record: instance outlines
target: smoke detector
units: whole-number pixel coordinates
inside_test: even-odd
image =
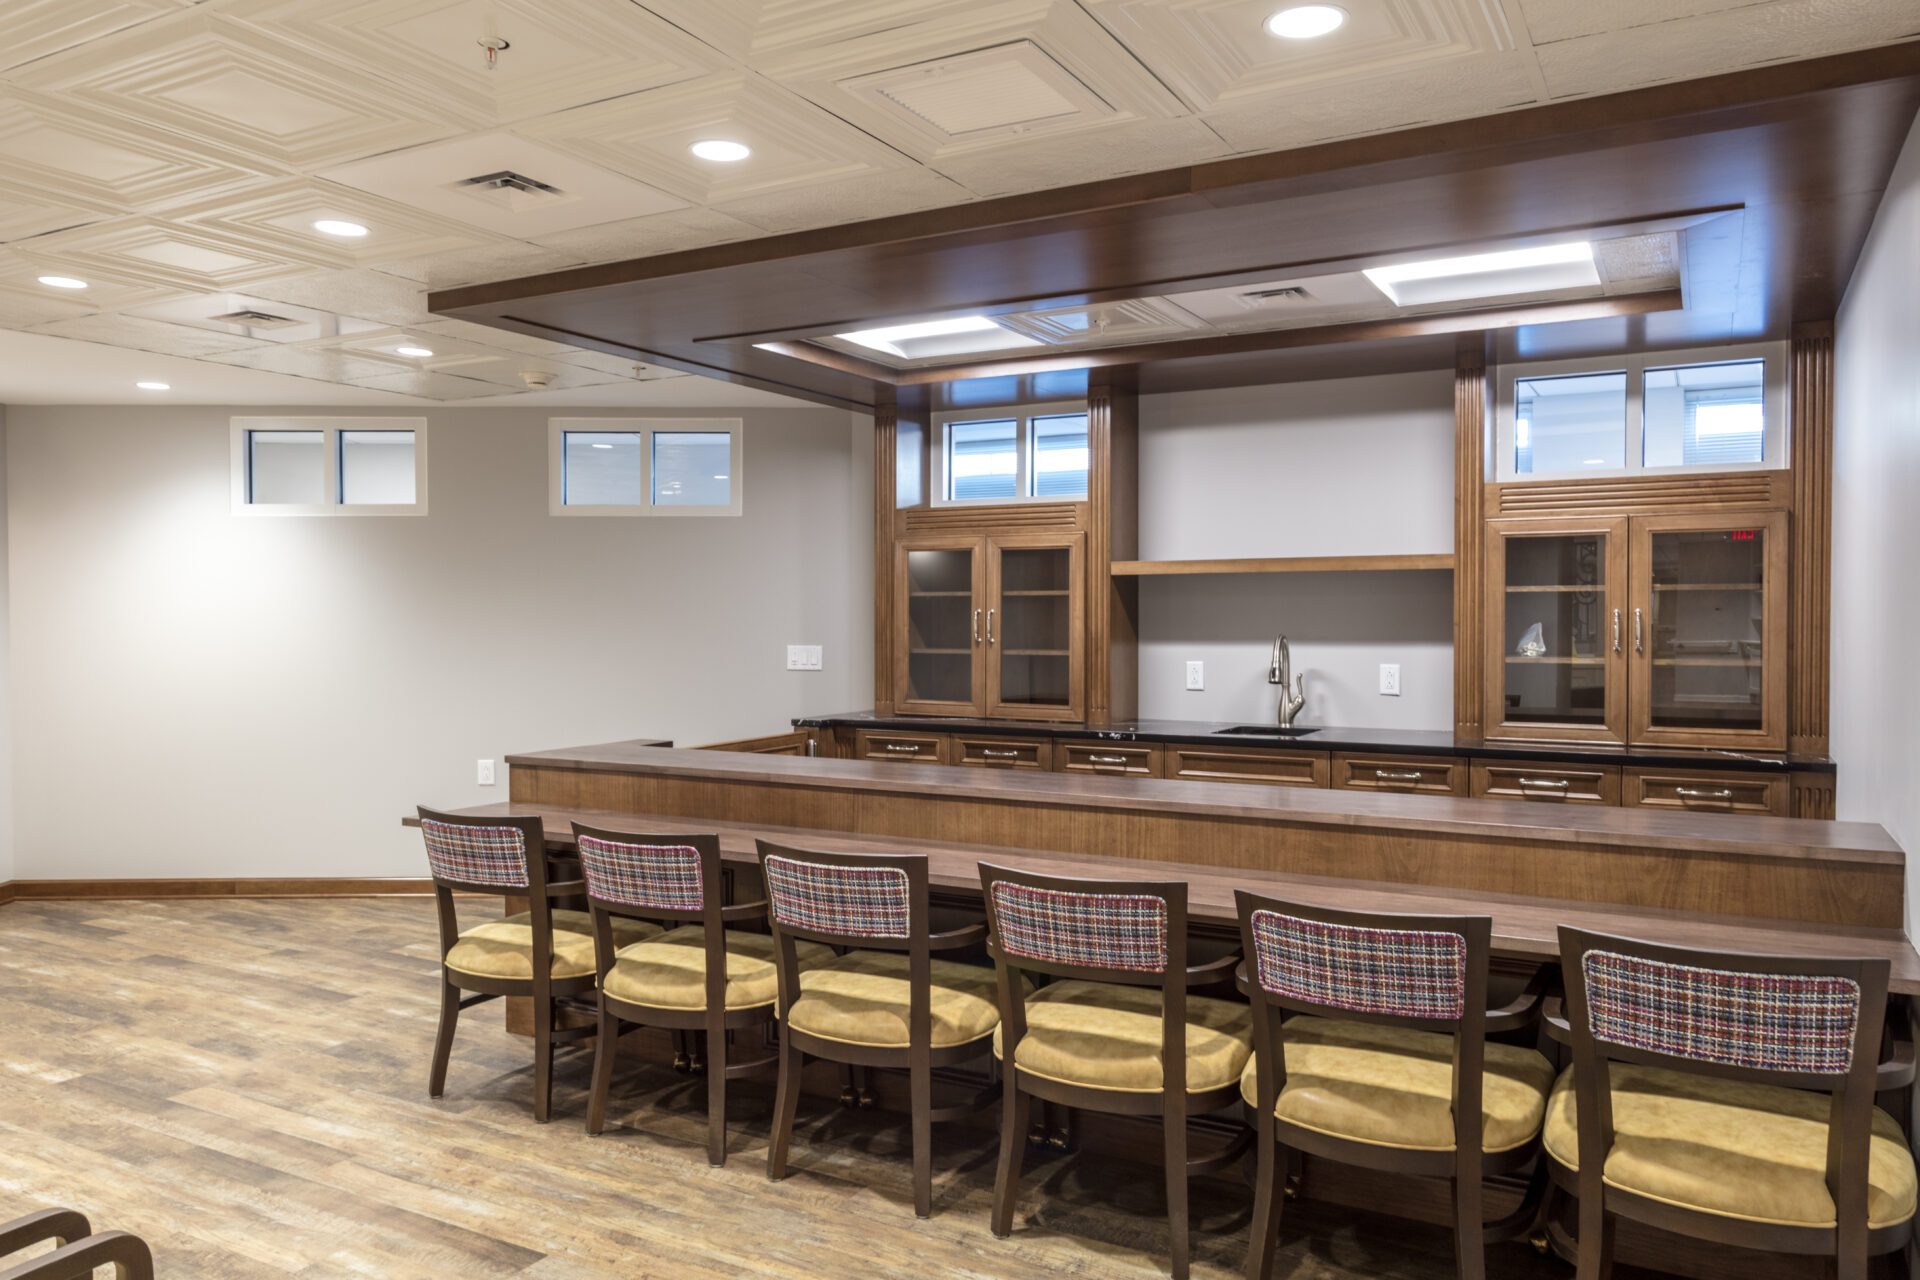
[[[547,370],[533,369],[519,371],[518,376],[529,390],[539,390],[551,386],[555,379],[555,374]]]

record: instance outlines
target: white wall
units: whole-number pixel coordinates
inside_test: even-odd
[[[1920,634],[1920,451],[1920,294],[1913,285],[1920,276],[1920,123],[1905,145],[1838,317],[1836,345],[1832,636],[1834,654],[1831,752],[1838,761],[1838,816],[1878,822],[1907,850],[1920,852],[1920,688],[1914,681],[1914,657]],[[1920,904],[1911,872],[1908,881],[1908,930],[1920,937]]]
[[[229,417],[274,409],[14,407],[9,425],[8,514],[12,538],[18,878],[420,874],[418,840],[397,825],[414,804],[460,805],[506,798],[507,786],[477,787],[476,759],[647,734],[691,744],[782,730],[790,716],[866,705],[871,691],[870,422],[838,410],[658,411],[656,416],[744,416],[744,515],[738,518],[551,518],[547,512],[547,413],[527,408],[430,411],[430,516],[241,518],[229,514]],[[825,672],[787,673],[787,643],[823,644]]]
[[[12,776],[10,681],[11,671],[9,640],[10,629],[6,483],[7,437],[7,408],[0,405],[0,885],[15,878],[14,819]]]
[[[1167,559],[1449,553],[1453,545],[1453,373],[1442,371],[1142,397],[1140,558]],[[1357,727],[1445,729],[1452,725],[1451,576],[1438,572],[1148,577],[1141,580],[1141,715],[1147,718],[1272,720],[1278,691],[1264,681],[1273,636],[1288,634],[1295,672],[1308,676],[1303,723]],[[1379,663],[1400,663],[1403,693],[1395,698],[1377,694]],[[1206,662],[1206,690],[1185,690],[1185,662]]]

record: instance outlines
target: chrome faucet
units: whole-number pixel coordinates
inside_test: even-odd
[[[1267,680],[1281,687],[1278,703],[1278,723],[1283,728],[1292,726],[1295,718],[1303,707],[1305,699],[1304,688],[1304,674],[1298,677],[1291,676],[1290,649],[1286,638],[1283,634],[1275,639]]]

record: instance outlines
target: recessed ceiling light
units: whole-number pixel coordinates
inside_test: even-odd
[[[360,238],[369,234],[369,229],[364,225],[350,221],[337,219],[320,219],[311,224],[315,230],[327,235],[344,238]]]
[[[433,356],[434,352],[430,349],[418,346],[407,345],[394,348],[396,353],[404,357],[415,358],[427,358]]]
[[[915,359],[1040,345],[1036,340],[1003,328],[990,317],[975,315],[914,322],[834,335],[839,339],[902,359]],[[970,339],[958,335],[980,335]]]
[[[1289,39],[1311,39],[1329,34],[1344,25],[1348,17],[1346,10],[1336,6],[1320,4],[1306,4],[1281,9],[1268,17],[1265,24],[1266,30],[1274,36]]]
[[[85,289],[89,287],[88,282],[77,278],[59,275],[41,275],[37,277],[39,283],[48,287],[71,290]]]
[[[751,156],[751,149],[746,145],[737,141],[722,139],[707,139],[694,142],[689,149],[696,157],[709,161],[727,163],[738,162]]]
[[[137,388],[145,391],[156,392],[166,391],[170,389],[170,384],[161,381],[143,380],[136,383]]]
[[[1364,269],[1363,274],[1399,306],[1407,306],[1596,286],[1600,284],[1590,242],[1579,241],[1537,247],[1404,263]]]

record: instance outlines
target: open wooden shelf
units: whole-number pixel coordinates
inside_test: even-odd
[[[1111,568],[1113,576],[1151,576],[1168,575],[1430,570],[1452,570],[1455,558],[1450,554],[1426,555],[1374,555],[1192,560],[1114,561]]]

